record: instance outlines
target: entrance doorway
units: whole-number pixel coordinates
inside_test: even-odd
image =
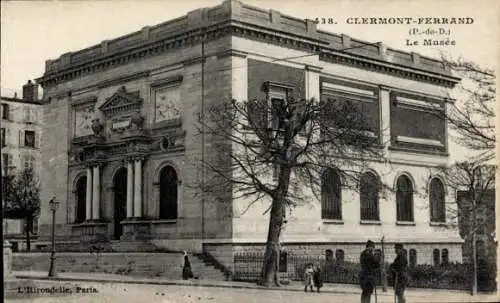
[[[126,202],[127,194],[127,170],[124,168],[120,168],[116,173],[113,181],[114,183],[114,239],[118,241],[123,233],[123,228],[120,222],[126,218],[126,208],[127,200]]]

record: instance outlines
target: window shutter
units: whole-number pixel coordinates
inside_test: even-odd
[[[23,136],[22,137],[23,132],[21,131],[19,131],[19,147],[23,147],[24,145],[24,143],[22,139],[24,138],[22,138]]]

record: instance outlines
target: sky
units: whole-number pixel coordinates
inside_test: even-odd
[[[444,0],[438,1],[416,0],[412,1],[378,0],[353,0],[349,1],[333,0],[247,0],[242,3],[262,8],[277,10],[284,14],[303,19],[325,18],[326,22],[333,20],[335,24],[318,24],[319,29],[337,33],[343,33],[352,37],[371,42],[382,42],[389,47],[438,58],[442,52],[455,58],[460,57],[473,61],[485,67],[494,68],[498,71],[500,54],[500,1],[490,0],[469,1],[465,0]],[[119,0],[107,1],[89,0],[85,1],[1,1],[1,83],[0,87],[2,96],[13,96],[14,92],[20,93],[23,85],[30,79],[34,79],[43,75],[46,60],[58,58],[61,54],[98,44],[103,40],[112,39],[139,30],[144,26],[157,24],[181,16],[194,9],[219,5],[223,0],[172,0],[168,1],[148,0]],[[387,17],[435,18],[468,17],[474,19],[472,24],[449,25],[365,24],[348,24],[351,19]],[[437,47],[408,45],[407,40],[418,40],[421,45],[423,36],[416,37],[409,34],[414,27],[425,32],[428,28],[438,31],[442,29],[447,35],[436,35],[427,37],[442,40],[455,40],[455,46]]]

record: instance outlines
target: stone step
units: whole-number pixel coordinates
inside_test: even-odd
[[[183,255],[179,253],[154,253],[134,254],[104,253],[100,255],[98,262],[95,255],[88,253],[62,253],[56,256],[56,270],[62,272],[99,272],[119,274],[125,274],[164,277],[176,279],[182,276]],[[32,270],[33,271],[48,271],[50,260],[50,254],[40,253],[34,254],[13,254],[13,270],[18,271]],[[195,276],[201,279],[226,280],[224,273],[213,266],[195,256],[190,256],[192,270]]]

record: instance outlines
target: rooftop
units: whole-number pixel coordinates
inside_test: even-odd
[[[1,100],[4,101],[21,103],[25,104],[42,105],[42,101],[40,100],[33,100],[35,101],[23,99],[16,96],[12,97],[9,97],[1,96]]]
[[[284,45],[286,47],[299,49],[318,54],[322,58],[330,56],[348,56],[357,60],[368,60],[375,64],[388,64],[392,67],[410,69],[415,72],[421,72],[445,79],[451,83],[458,81],[444,65],[442,61],[417,54],[393,49],[380,44],[360,40],[344,35],[318,30],[314,21],[308,19],[304,20],[282,14],[274,10],[266,10],[244,4],[236,0],[227,0],[217,6],[197,9],[183,16],[157,25],[144,27],[140,30],[78,51],[65,53],[55,60],[47,60],[45,75],[38,80],[43,86],[66,81],[103,69],[126,63],[130,61],[168,51],[172,49],[200,42],[202,36],[209,39],[216,39],[222,35],[230,33],[237,36],[244,36],[256,40],[264,40],[269,43]]]

